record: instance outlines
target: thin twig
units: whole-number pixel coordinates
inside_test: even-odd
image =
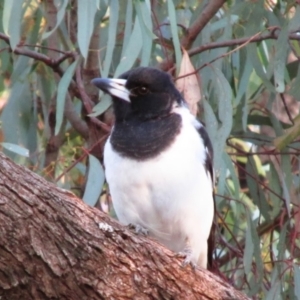
[[[86,110],[88,114],[92,113],[93,104],[90,98],[87,94],[84,87],[81,75],[81,68],[79,65],[76,70],[76,80],[77,86],[81,99]],[[95,124],[102,128],[106,133],[110,132],[111,128],[106,124],[102,122],[96,118],[95,117],[91,117],[91,121]]]
[[[59,175],[55,180],[55,182],[57,182],[67,173],[78,163],[84,159],[93,149],[94,148],[100,143],[101,143],[106,139],[108,135],[106,134],[105,134],[93,145],[88,149],[83,149],[83,151],[84,153],[74,162],[64,170],[62,174]]]
[[[208,44],[193,48],[188,51],[189,56],[192,56],[208,50],[219,48],[248,44],[249,43],[258,42],[269,39],[277,39],[278,35],[274,29],[280,29],[276,26],[274,26],[266,29],[252,36],[248,37],[229,40],[225,41],[209,43]],[[289,38],[292,39],[300,40],[300,36],[293,34],[295,33],[290,33]],[[272,30],[266,34],[261,34],[266,30]]]
[[[282,101],[286,112],[289,119],[292,124],[293,125],[294,125],[294,121],[288,108],[286,102],[285,97],[283,93],[280,93],[280,97]]]
[[[59,66],[64,60],[70,57],[75,56],[75,53],[69,51],[64,53],[64,55],[56,60],[51,58],[48,56],[44,54],[34,51],[27,49],[22,48],[22,44],[21,46],[17,46],[13,51],[9,46],[9,50],[18,55],[23,55],[45,63],[46,65],[50,67],[56,72],[60,75],[62,75],[63,71]],[[4,40],[10,47],[9,41],[9,38],[6,34],[0,33],[0,39]]]
[[[257,33],[251,37],[246,39],[238,39],[243,41],[244,42],[237,47],[228,52],[225,53],[204,64],[190,73],[182,75],[182,76],[176,78],[176,80],[185,77],[198,73],[201,69],[224,57],[228,56],[244,47],[260,36],[262,33],[262,31]],[[274,35],[276,30],[279,29],[277,26],[273,26],[268,28],[265,30],[270,30],[270,35]],[[218,44],[221,47],[225,47],[224,41]],[[191,57],[190,51],[188,51],[188,52]],[[232,40],[230,41],[234,41],[236,40]]]
[[[79,93],[81,97],[81,99],[86,110],[89,115],[92,111],[92,106],[93,108],[92,102],[88,95],[86,94],[83,83],[81,75],[81,68],[79,65],[76,69],[76,82]]]

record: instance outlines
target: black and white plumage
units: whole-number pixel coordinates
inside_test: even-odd
[[[185,257],[185,263],[189,262],[207,269],[208,241],[212,225],[214,212],[213,187],[213,152],[210,140],[204,127],[189,111],[185,102],[168,74],[157,69],[141,67],[126,72],[117,79],[96,78],[92,82],[97,87],[112,96],[116,121],[104,150],[104,160],[106,177],[110,190],[115,211],[120,222],[125,225],[132,224],[139,228],[146,229],[150,235],[170,249],[181,254]]]

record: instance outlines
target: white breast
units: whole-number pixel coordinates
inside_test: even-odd
[[[177,112],[182,116],[182,126],[181,131],[171,146],[156,158],[143,161],[137,161],[121,156],[113,150],[109,139],[105,145],[104,158],[106,177],[109,185],[115,211],[121,223],[126,225],[130,223],[147,228],[152,236],[172,250],[178,252],[183,250],[187,243],[192,248],[195,264],[202,255],[206,263],[207,242],[213,218],[213,210],[212,183],[204,167],[205,151],[203,143],[195,127],[202,125],[184,108],[176,108]]]

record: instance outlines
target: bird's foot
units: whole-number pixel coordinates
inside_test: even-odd
[[[136,234],[141,234],[147,236],[149,233],[148,229],[145,228],[137,224],[129,224],[128,227],[129,229],[134,230]]]
[[[186,267],[188,264],[194,269],[196,268],[196,264],[193,260],[193,256],[191,248],[187,247],[188,248],[184,248],[183,250],[176,254],[177,257],[184,258],[183,262],[181,264],[182,267]]]

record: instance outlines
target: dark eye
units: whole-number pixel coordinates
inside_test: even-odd
[[[144,95],[148,93],[149,91],[147,87],[143,86],[137,88],[137,93],[141,95]]]

